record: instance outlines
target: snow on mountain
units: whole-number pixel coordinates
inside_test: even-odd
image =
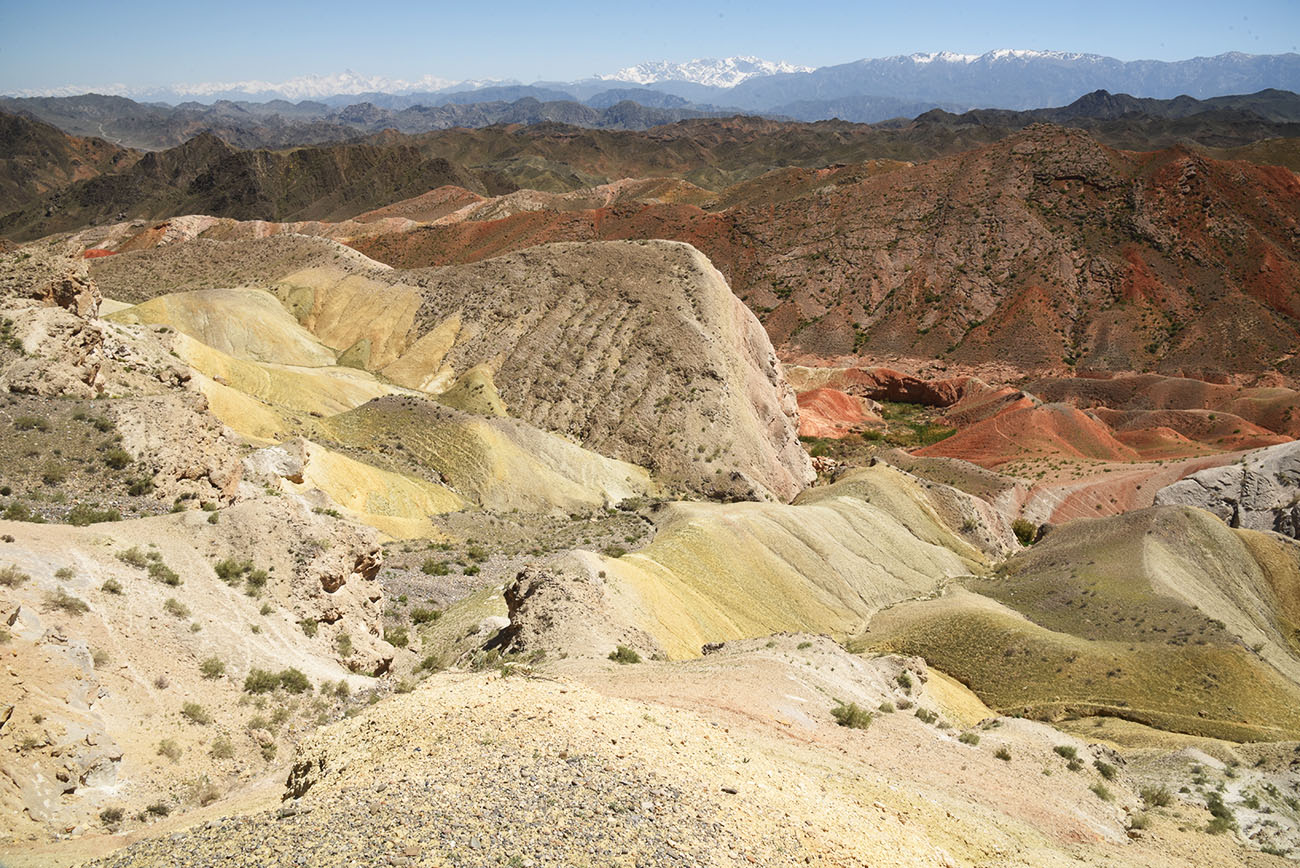
[[[677,63],[667,61],[647,62],[628,67],[611,74],[595,75],[596,80],[617,81],[644,85],[668,81],[685,81],[707,86],[729,88],[753,77],[785,73],[812,72],[814,68],[781,61],[769,61],[750,56],[742,56],[719,59],[703,58]]]
[[[968,65],[977,62],[992,62],[1010,59],[1025,60],[1092,61],[1106,59],[1099,55],[1070,52],[1023,49],[999,49],[980,54],[965,54],[947,51],[935,52],[920,52],[905,56],[890,57],[886,60],[909,60],[918,65],[929,64],[935,62]],[[874,63],[874,59],[865,59],[860,63]]]

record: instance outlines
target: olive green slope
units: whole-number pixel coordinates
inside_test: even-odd
[[[1117,716],[1167,730],[1239,740],[1280,740],[1300,737],[1300,664],[1294,649],[1296,600],[1300,590],[1300,545],[1279,536],[1235,531],[1207,513],[1189,508],[1155,508],[1110,518],[1075,522],[1058,529],[990,575],[965,579],[964,588],[936,600],[908,603],[876,618],[863,638],[865,647],[916,654],[964,682],[994,709],[1049,719],[1081,715]]]

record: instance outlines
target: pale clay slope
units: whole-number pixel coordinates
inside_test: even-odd
[[[760,636],[781,631],[808,630],[843,636],[860,631],[872,614],[892,604],[936,592],[950,579],[986,569],[983,554],[944,524],[914,479],[883,464],[857,472],[795,505],[680,503],[656,520],[660,529],[651,545],[618,558],[575,551],[523,576],[507,593],[512,622],[506,646],[519,650],[581,650],[601,657],[620,643],[674,659],[697,656],[704,644]],[[598,618],[579,616],[586,607],[599,612]]]
[[[814,478],[796,435],[797,406],[762,327],[704,256],[688,245],[672,242],[610,242],[546,245],[473,265],[397,272],[326,239],[285,236],[235,244],[200,241],[116,256],[96,263],[93,270],[112,298],[139,302],[167,292],[227,286],[270,289],[319,342],[338,354],[339,364],[369,368],[397,386],[436,393],[447,390],[467,371],[486,365],[510,414],[610,457],[648,467],[671,485],[728,496],[791,499]],[[730,431],[721,443],[711,432]]]

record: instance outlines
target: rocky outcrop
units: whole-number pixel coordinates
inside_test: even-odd
[[[1248,452],[1238,463],[1202,470],[1163,488],[1155,496],[1155,505],[1181,505],[1197,507],[1215,514],[1231,526],[1257,530],[1274,531],[1300,540],[1300,440]]]
[[[504,590],[510,624],[498,633],[492,644],[505,652],[528,653],[537,651],[569,653],[575,649],[600,656],[620,645],[630,646],[646,657],[662,655],[663,649],[650,634],[630,624],[625,614],[620,612],[605,586],[603,572],[594,574],[573,564],[573,570],[559,565],[526,567]]]

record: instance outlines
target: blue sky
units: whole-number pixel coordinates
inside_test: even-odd
[[[579,3],[511,0],[409,3],[377,2],[207,2],[138,0],[128,3],[0,0],[0,91],[120,82],[132,86],[247,79],[281,80],[299,75],[344,71],[406,79],[428,74],[450,79],[497,78],[571,80],[649,60],[677,60],[745,54],[817,66],[888,55],[940,50],[975,53],[1002,47],[1087,51],[1125,59],[1180,59],[1235,50],[1263,54],[1297,51],[1300,43],[1300,1],[1266,0],[1157,2],[1098,0],[1087,2],[840,2],[753,0],[730,2]]]

